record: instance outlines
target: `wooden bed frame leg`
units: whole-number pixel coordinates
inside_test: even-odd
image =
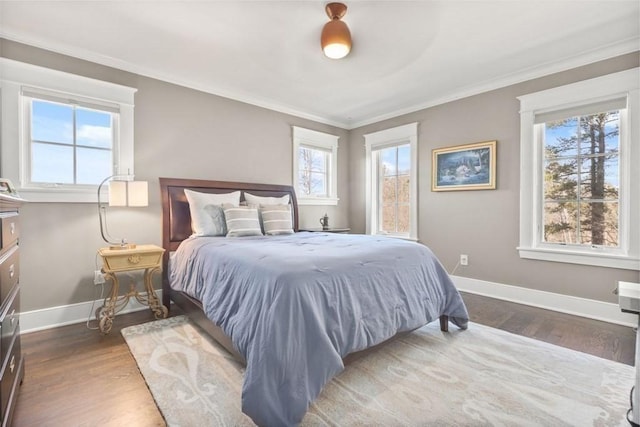
[[[449,319],[447,315],[441,315],[439,319],[440,321],[440,328],[442,332],[448,332],[448,327]]]

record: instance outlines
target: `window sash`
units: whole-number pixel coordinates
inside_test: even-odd
[[[312,164],[308,169],[300,161],[298,167],[298,177],[300,174],[309,175],[310,181],[312,175],[323,175],[323,184],[324,192],[321,193],[312,191],[312,186],[309,182],[309,187],[310,193],[307,193],[302,187],[304,183],[299,180],[297,189],[300,193],[302,197],[328,197],[331,183],[330,172],[331,156],[332,154],[330,150],[316,149],[315,147],[305,146],[299,146],[298,156],[302,150],[316,151],[322,154],[322,169],[314,168]]]
[[[404,236],[408,235],[409,231],[407,232],[399,231],[400,207],[409,207],[409,215],[411,216],[411,202],[400,202],[399,198],[400,182],[400,177],[409,177],[411,180],[411,175],[406,173],[399,173],[400,169],[399,149],[405,147],[410,147],[410,143],[392,143],[379,146],[372,150],[375,157],[377,165],[376,169],[377,181],[376,193],[377,203],[377,233],[382,234],[388,234]],[[383,167],[383,162],[382,153],[390,149],[394,149],[395,173],[385,175]],[[395,183],[394,200],[390,203],[384,200],[384,187],[386,178],[395,178]],[[393,208],[394,226],[392,231],[388,231],[384,229],[384,223],[385,219],[384,212],[384,207],[392,204]],[[409,217],[409,225],[412,219]]]
[[[22,89],[22,99],[25,107],[23,111],[25,127],[26,147],[27,160],[25,166],[25,185],[38,187],[42,186],[47,187],[67,188],[72,187],[96,187],[104,177],[115,174],[115,163],[113,159],[117,158],[118,138],[119,109],[106,104],[85,101],[71,96],[67,99],[59,94],[55,96],[49,92],[41,90],[35,91]],[[70,143],[44,140],[33,139],[33,103],[41,101],[71,107],[72,113],[71,122],[72,134]],[[70,148],[72,152],[72,182],[63,182],[41,181],[34,178],[34,144],[38,144]],[[104,113],[109,115],[111,128],[110,137],[111,143],[109,148],[78,144],[77,127],[77,111],[78,107]],[[78,149],[86,150],[107,151],[111,153],[109,161],[109,169],[102,178],[93,183],[78,183],[79,166]]]
[[[594,158],[617,159],[619,165],[621,156],[625,154],[620,142],[625,138],[624,131],[627,123],[623,123],[621,117],[626,115],[626,107],[612,110],[612,106],[626,106],[626,100],[617,99],[610,102],[586,105],[584,110],[586,113],[580,114],[580,107],[574,107],[568,115],[565,110],[553,116],[548,116],[548,122],[539,122],[534,120],[538,144],[542,146],[542,162],[540,162],[541,171],[539,175],[541,181],[539,187],[541,201],[539,215],[541,222],[539,228],[538,240],[543,244],[565,246],[570,245],[577,249],[581,247],[592,248],[599,246],[609,249],[621,249],[620,228],[621,221],[620,198],[620,190],[617,198],[595,198],[582,196],[582,180],[583,173],[589,173],[582,169],[582,163],[586,160]],[[614,153],[583,153],[581,147],[582,137],[581,133],[582,129],[580,124],[584,118],[592,115],[615,112],[619,115],[617,143],[618,152]],[[582,243],[589,230],[584,227],[583,214],[583,209],[597,203],[617,203],[615,223],[616,244],[612,245],[589,242]],[[546,129],[549,122],[569,119],[570,118],[577,118],[576,130],[577,144],[574,154],[547,157],[545,149],[546,145]],[[561,197],[551,198],[547,197],[547,161],[575,160],[576,164],[576,180],[575,197]],[[573,220],[575,228],[570,234],[574,235],[574,242],[559,242],[549,240],[546,236],[547,220],[551,215],[547,214],[547,206],[551,203],[575,203],[575,212]],[[619,167],[614,179],[620,183],[622,178]]]

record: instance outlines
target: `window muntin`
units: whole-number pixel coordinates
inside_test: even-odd
[[[72,103],[58,102],[25,96],[28,110],[29,150],[30,155],[28,185],[98,185],[105,177],[113,174],[113,152],[116,145],[115,123],[117,115],[111,112],[79,106]]]
[[[619,167],[620,145],[620,110],[615,110],[579,116],[569,117],[536,125],[542,138],[544,161],[544,179],[542,187],[544,201],[542,214],[543,222],[541,241],[547,243],[566,245],[602,246],[619,248],[619,217],[620,173]]]
[[[331,152],[314,147],[300,145],[298,152],[298,185],[297,190],[300,197],[329,197],[328,190],[330,186],[330,168]]]

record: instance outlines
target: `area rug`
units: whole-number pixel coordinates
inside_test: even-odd
[[[436,322],[394,340],[367,355],[348,364],[345,370],[327,385],[318,399],[313,403],[303,421],[302,426],[627,426],[625,417],[636,370],[632,367],[473,323],[465,332],[451,326],[451,333],[442,333]],[[122,329],[122,333],[168,426],[249,426],[254,424],[240,411],[243,368],[226,351],[182,315]]]

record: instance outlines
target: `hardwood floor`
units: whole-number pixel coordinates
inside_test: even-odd
[[[537,308],[467,293],[461,293],[468,309],[471,321],[493,327],[553,344],[633,366],[635,362],[635,350],[636,332],[633,328]]]
[[[146,310],[116,317],[111,334],[104,336],[95,330],[88,330],[83,323],[23,335],[22,344],[26,360],[25,378],[21,388],[14,418],[14,426],[163,426],[164,422],[120,333],[123,327],[153,320],[153,314]],[[467,305],[472,321],[630,365],[634,364],[635,342],[635,331],[630,328],[464,293],[463,297]],[[171,314],[179,314],[176,309]]]

